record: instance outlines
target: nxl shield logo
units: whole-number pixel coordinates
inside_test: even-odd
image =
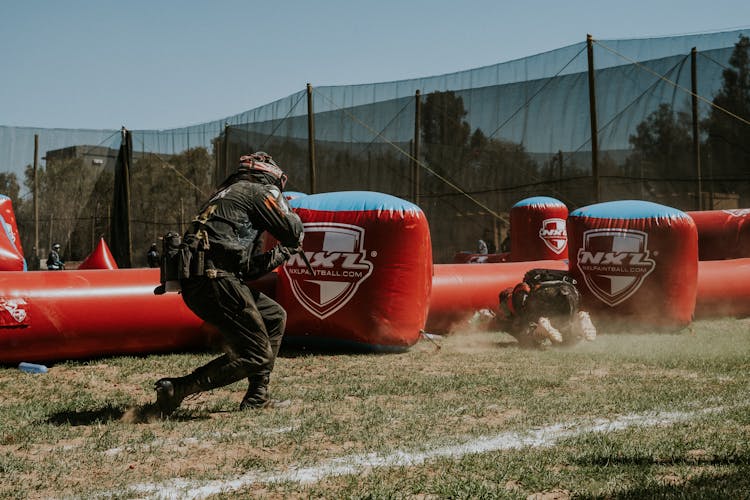
[[[28,324],[27,319],[28,319],[27,310],[28,303],[22,298],[0,298],[0,326],[24,326]],[[14,322],[7,318],[3,312],[7,313],[14,321]]]
[[[735,217],[744,217],[750,214],[750,209],[728,209],[722,211],[724,212]]]
[[[557,254],[561,254],[565,249],[567,245],[567,240],[566,221],[560,218],[551,218],[543,220],[542,226],[539,232],[539,236],[543,241],[547,247]]]
[[[648,235],[642,231],[622,229],[594,229],[583,232],[583,247],[578,251],[577,264],[590,290],[601,300],[610,306],[619,304],[631,297],[640,287],[645,279],[655,269],[655,262],[650,257],[648,247]]]
[[[339,223],[304,223],[305,256],[309,259],[314,272],[312,277],[300,255],[293,255],[284,266],[284,270],[290,281],[292,293],[304,308],[320,319],[326,318],[346,305],[356,293],[359,287],[371,274],[374,266],[367,258],[367,252],[364,247],[365,230],[358,226]]]

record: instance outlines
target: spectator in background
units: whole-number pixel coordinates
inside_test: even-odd
[[[483,240],[485,239],[479,239],[478,242],[478,246],[477,253],[483,255],[487,255],[488,253],[488,248],[487,243]]]
[[[488,229],[485,229],[483,235],[483,240],[486,242],[489,254],[496,254],[496,248],[495,239],[492,231]]]
[[[160,267],[160,255],[157,249],[156,243],[152,243],[147,253],[147,260],[149,268],[156,268]]]
[[[48,271],[49,270],[64,270],[64,263],[61,259],[59,252],[62,246],[58,243],[54,243],[46,261]]]
[[[500,249],[501,252],[504,253],[510,252],[511,246],[511,236],[510,229],[509,229],[504,240],[502,241]]]

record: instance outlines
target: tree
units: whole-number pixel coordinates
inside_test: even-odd
[[[10,173],[4,172],[0,174],[0,194],[7,196],[11,199],[15,207],[19,207],[21,203],[19,196],[20,187],[15,173]]]
[[[628,176],[641,179],[641,190],[640,197],[645,197],[647,192],[654,196],[687,192],[689,186],[674,187],[677,182],[691,182],[694,177],[692,166],[692,137],[690,117],[687,113],[674,111],[671,105],[663,103],[636,127],[636,134],[630,136],[629,141],[633,149],[624,166]]]
[[[498,138],[487,137],[481,129],[472,130],[466,118],[467,114],[461,97],[450,91],[432,93],[427,96],[422,108],[422,131],[424,158],[428,166],[443,178],[439,180],[428,174],[423,176],[422,192],[423,196],[422,205],[431,221],[435,221],[432,232],[433,246],[433,255],[437,262],[448,261],[463,242],[474,241],[488,230],[492,232],[499,224],[493,214],[506,212],[510,206],[518,200],[516,195],[529,189],[528,185],[538,180],[536,164],[522,145]]]
[[[741,35],[729,59],[729,67],[722,72],[723,85],[712,101],[714,105],[703,125],[708,137],[706,146],[711,157],[709,167],[718,181],[727,180],[725,191],[734,189],[733,179],[740,177],[745,179],[750,166],[750,125],[746,122],[750,120],[750,38]],[[723,109],[743,119],[727,114]]]
[[[464,107],[463,99],[452,91],[434,92],[428,95],[422,107],[421,119],[421,129],[424,148],[425,161],[433,168],[437,168],[441,165],[460,162],[466,158],[471,130],[470,126],[464,119],[467,113]]]
[[[91,250],[92,212],[92,202],[106,208],[111,199],[111,193],[105,202],[101,197],[102,177],[107,175],[103,166],[92,165],[79,158],[48,160],[46,166],[37,168],[40,248],[48,248],[54,241],[63,245],[66,260],[76,260],[85,257]],[[18,221],[24,248],[33,249],[34,217],[31,202],[25,202],[23,208],[23,215]],[[32,165],[27,165],[25,173],[25,185],[32,193],[34,189],[34,171]]]
[[[145,265],[145,254],[151,243],[157,242],[158,238],[170,230],[180,232],[185,229],[185,224],[195,216],[199,207],[213,191],[214,185],[213,176],[214,160],[205,147],[187,149],[178,155],[164,156],[152,154],[142,156],[134,160],[130,178],[131,201],[131,232],[133,251],[133,266]]]

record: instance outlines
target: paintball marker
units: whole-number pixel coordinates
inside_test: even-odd
[[[300,247],[298,251],[297,252],[300,256],[305,264],[305,265],[311,276],[315,277],[315,273],[313,269],[309,260],[301,247]]]

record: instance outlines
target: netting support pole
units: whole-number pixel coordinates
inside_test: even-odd
[[[39,268],[39,214],[38,191],[38,160],[39,138],[38,134],[34,134],[34,147],[33,170],[33,191],[34,227],[34,244],[33,255],[34,261],[32,267],[35,270]]]
[[[221,165],[222,170],[216,182],[216,185],[219,185],[224,179],[228,177],[230,171],[229,166],[229,138],[230,128],[228,123],[225,123],[224,130],[223,158],[222,167]]]
[[[588,76],[590,111],[591,143],[592,153],[591,166],[592,170],[594,197],[594,201],[598,203],[600,200],[600,183],[598,163],[598,133],[596,105],[595,77],[594,70],[593,37],[587,33]]]
[[[308,119],[308,150],[309,158],[310,194],[316,194],[316,176],[315,153],[315,140],[314,119],[313,100],[312,87],[310,83],[307,83],[307,97]]]
[[[415,95],[415,115],[414,130],[413,149],[412,172],[412,192],[413,200],[416,205],[419,205],[420,201],[420,176],[419,159],[420,155],[421,115],[421,95],[420,90],[416,90]]]
[[[699,211],[703,209],[702,196],[702,181],[700,155],[699,120],[698,112],[697,83],[697,51],[694,46],[691,51],[691,88],[692,94],[691,98],[693,146],[693,160],[697,183],[696,185],[697,195],[697,200],[696,207]]]
[[[47,241],[49,246],[48,249],[51,249],[51,247],[53,243],[53,217],[52,212],[50,209],[49,217],[48,232]]]
[[[132,268],[132,253],[131,208],[130,175],[132,167],[132,133],[123,126],[121,130],[121,142],[115,166],[114,185],[114,192],[112,204],[110,238],[113,256],[120,268]]]

